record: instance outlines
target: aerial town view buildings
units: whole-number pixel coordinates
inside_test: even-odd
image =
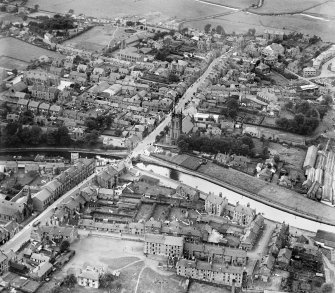
[[[33,47],[45,53],[26,61],[3,55],[1,72],[0,237],[0,292],[201,292],[333,292],[335,280],[335,191],[334,96],[335,76],[333,63],[335,56],[334,45],[316,36],[273,29],[258,30],[246,28],[245,34],[226,33],[221,25],[206,24],[202,30],[186,26],[185,21],[169,20],[157,24],[137,16],[102,18],[74,14],[74,11],[55,13],[12,1],[0,1],[0,11],[6,16],[0,26],[1,37],[7,41]]]

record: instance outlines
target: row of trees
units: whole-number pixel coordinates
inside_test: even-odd
[[[26,128],[23,128],[22,124],[17,122],[8,123],[1,134],[1,143],[7,146],[14,146],[27,145],[36,146],[44,143],[51,146],[54,145],[70,145],[72,142],[68,129],[64,126],[60,127],[56,130],[50,131],[47,133],[43,133],[41,128],[38,126],[34,126]]]
[[[200,136],[196,134],[190,136],[182,135],[178,140],[178,146],[182,152],[192,151],[196,151],[215,154],[220,153],[226,153],[242,155],[248,155],[253,156],[253,152],[254,144],[252,139],[250,136],[246,135],[236,138],[235,137],[213,138],[206,136]]]
[[[39,22],[34,22],[34,21],[29,23],[29,28],[33,31],[41,35],[45,33],[45,31],[60,30],[66,30],[75,28],[74,21],[73,19],[67,16],[56,15],[52,18],[43,19],[43,20]]]

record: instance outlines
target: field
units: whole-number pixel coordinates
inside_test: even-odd
[[[328,2],[313,8],[306,11],[306,13],[327,17],[331,18],[329,19],[334,19],[335,3],[333,2]]]
[[[162,271],[158,269],[159,262],[163,260],[159,257],[154,259],[146,258],[143,254],[143,243],[139,242],[125,241],[116,239],[90,236],[90,237],[82,239],[74,243],[71,248],[77,252],[73,258],[55,277],[60,279],[67,274],[74,273],[85,266],[88,265],[92,267],[102,267],[111,271],[116,270],[120,270],[120,277],[118,281],[122,286],[122,293],[133,292],[141,293],[148,292],[152,293],[159,292],[182,292],[179,282],[180,278],[175,275],[174,272]],[[88,292],[87,289],[77,286],[70,292]],[[104,289],[94,290],[89,292],[104,292]],[[162,280],[162,291],[160,291],[161,287],[160,283]],[[91,249],[93,247],[96,249]]]
[[[41,9],[44,9],[57,12],[66,12],[70,9],[74,9],[76,14],[82,13],[93,16],[100,17],[114,17],[128,15],[139,15],[157,23],[162,20],[170,18],[185,19],[211,15],[220,13],[231,12],[231,9],[221,8],[216,5],[208,4],[193,0],[143,0],[139,1],[129,0],[76,0],[72,1],[62,0],[29,0],[28,5],[32,6],[39,3]],[[222,17],[191,22],[188,25],[196,28],[203,29],[205,24],[209,22],[213,26],[222,25],[226,32],[244,33],[250,28],[255,28],[258,33],[262,33],[266,29],[284,29],[289,32],[298,30],[303,33],[312,35],[317,34],[327,41],[335,41],[335,36],[332,31],[335,25],[335,19],[333,18],[329,21],[313,18],[307,15],[289,15],[275,16],[259,15],[243,12],[239,12]],[[265,6],[256,12],[277,12],[281,10],[288,12],[307,9],[320,2],[316,0],[296,0],[298,1],[285,0],[284,3],[276,0],[265,0]],[[250,2],[252,4],[254,0],[236,0],[238,1],[221,0],[224,4],[238,7]],[[331,5],[329,10],[325,9],[329,16],[334,16],[334,10]],[[323,6],[317,6],[312,12],[317,13],[318,8]],[[210,0],[215,1],[219,2],[219,0]]]
[[[103,48],[108,45],[109,41],[115,38],[122,38],[131,34],[125,33],[123,29],[118,29],[116,33],[114,34],[117,28],[111,25],[107,26],[99,26],[95,27],[88,31],[63,43],[66,45],[70,45],[74,47],[79,49],[83,49],[93,51],[99,51]]]
[[[60,53],[50,51],[27,43],[13,38],[2,38],[0,41],[0,66],[11,69],[13,68],[17,68],[18,65],[20,69],[24,68],[31,60],[39,57],[43,55],[46,55],[50,57],[60,56]]]
[[[274,0],[264,0],[264,5],[260,8],[252,10],[257,13],[291,13],[296,12],[298,13],[304,11],[322,3],[327,2],[327,0],[293,0],[295,1],[289,0],[284,0],[280,1]]]
[[[258,4],[258,0],[233,0],[235,1],[229,0],[207,0],[208,2],[215,3],[215,4],[229,7],[238,8],[240,9],[247,8],[251,7],[252,4]]]

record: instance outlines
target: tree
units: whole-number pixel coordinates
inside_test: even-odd
[[[238,114],[239,106],[238,97],[236,98],[235,96],[231,96],[228,100],[226,104],[227,110],[226,112],[227,116],[231,117],[232,119],[236,118],[237,114]]]
[[[216,33],[221,35],[225,34],[225,32],[222,26],[220,25],[219,24],[216,28]]]
[[[72,288],[76,285],[77,281],[77,279],[74,274],[69,274],[71,275],[67,275],[64,279],[63,282],[63,286],[68,288]]]
[[[60,245],[60,252],[63,252],[68,250],[70,246],[70,242],[67,240],[63,240]]]
[[[97,143],[99,139],[99,134],[97,130],[93,130],[93,131],[87,134],[86,133],[85,140],[88,144],[93,145]]]
[[[182,29],[181,32],[183,35],[187,35],[189,31],[190,30],[186,27]]]
[[[57,143],[57,131],[48,131],[46,135],[46,141],[47,145],[56,145]]]
[[[34,10],[36,13],[39,9],[39,6],[40,5],[36,4],[34,6]]]
[[[103,288],[112,288],[113,286],[113,281],[115,280],[115,276],[110,273],[106,273],[102,275],[101,275],[99,279],[100,287]]]
[[[254,28],[250,28],[247,33],[247,35],[251,36],[255,36],[256,32],[256,29]]]
[[[37,145],[41,142],[42,130],[39,126],[34,126],[36,125],[32,126],[29,132],[30,134],[30,143],[33,145]]]
[[[321,293],[334,293],[334,289],[335,289],[333,284],[329,283],[324,283],[321,287]]]
[[[209,33],[211,28],[211,24],[206,24],[204,28],[205,33],[209,34],[207,33]]]
[[[180,79],[176,74],[170,73],[168,77],[169,82],[170,82],[174,83],[179,81]]]
[[[73,9],[69,9],[68,13],[70,14],[74,14],[74,10]]]
[[[71,137],[70,137],[68,128],[66,126],[62,126],[58,128],[57,133],[57,143],[60,145],[70,145],[72,142]]]
[[[18,73],[18,71],[15,67],[13,70],[12,68],[12,73],[15,75],[19,74]]]

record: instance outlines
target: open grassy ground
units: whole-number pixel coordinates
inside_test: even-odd
[[[266,184],[266,182],[250,176],[238,171],[231,168],[227,169],[210,162],[207,163],[207,164],[200,167],[198,171],[207,175],[224,181],[235,186],[244,190],[248,190],[250,192],[257,194]]]
[[[7,69],[13,69],[15,68],[21,70],[26,68],[28,64],[28,62],[27,62],[9,57],[5,56],[0,56],[0,66]]]
[[[300,12],[311,8],[317,5],[319,5],[325,2],[327,2],[327,0],[294,0],[295,1],[289,0],[283,0],[279,1],[275,0],[264,0],[264,5],[260,8],[259,8],[252,10],[256,12],[267,13],[285,13]]]
[[[29,0],[28,5],[40,4],[40,8],[57,12],[66,12],[70,9],[74,9],[77,14],[82,13],[89,15],[100,17],[114,17],[124,15],[140,15],[150,19],[156,19],[157,24],[160,19],[171,17],[171,18],[184,19],[193,18],[206,15],[212,15],[220,13],[231,12],[231,10],[193,0],[143,0],[139,1],[129,0],[76,0],[72,1],[62,0]],[[297,31],[312,35],[316,34],[321,36],[325,41],[335,41],[335,36],[332,31],[335,25],[335,20],[325,21],[321,19],[317,19],[302,15],[265,16],[252,14],[243,12],[236,13],[215,19],[208,19],[189,23],[188,25],[196,28],[203,29],[206,23],[211,23],[213,26],[222,25],[226,32],[244,33],[250,28],[254,28],[261,33],[266,29],[281,29],[285,28],[288,31]],[[265,0],[265,6],[258,12],[278,12],[280,9],[290,13],[294,9],[302,10],[310,8],[316,4],[322,3],[326,0],[319,1],[315,0],[296,0],[298,1],[285,0],[284,2],[275,0]],[[222,3],[240,6],[249,1],[241,0],[236,1],[222,0]],[[325,9],[329,15],[334,15],[335,10]],[[219,2],[221,0],[211,0]],[[319,8],[316,7],[314,12]]]
[[[335,2],[326,2],[328,3],[323,3],[322,5],[315,7],[306,11],[305,12],[310,14],[324,16],[334,20],[335,16],[334,14],[335,10]]]
[[[229,0],[205,0],[207,1],[219,5],[241,9],[248,8],[253,4],[258,4],[258,0],[233,0],[235,1]]]
[[[306,154],[306,150],[304,150],[297,148],[292,148],[286,147],[278,143],[270,142],[268,148],[271,154],[275,155],[276,154],[280,155],[279,156],[281,161],[283,161],[291,167],[293,168],[302,169],[302,167]]]
[[[108,268],[110,271],[115,270],[120,270],[120,275],[118,282],[122,284],[122,293],[131,293],[135,292],[139,293],[174,292],[182,292],[181,287],[179,285],[180,278],[175,275],[174,272],[162,271],[158,269],[158,263],[163,260],[156,256],[156,259],[146,258],[143,254],[143,243],[139,242],[125,241],[116,239],[91,236],[90,237],[81,239],[72,244],[71,248],[75,250],[76,254],[71,260],[56,276],[59,279],[70,273],[74,273],[79,269],[86,265]],[[70,292],[105,292],[106,290],[102,289],[94,290],[77,286]],[[159,281],[163,281],[162,290],[161,290]],[[193,291],[197,293],[202,291]]]
[[[119,38],[123,38],[130,35],[130,34],[125,33],[123,29],[119,29],[116,31],[116,27],[110,25],[105,26],[97,26],[82,34],[63,43],[66,45],[71,45],[76,48],[88,50],[93,51],[98,51],[107,46],[110,40],[114,37],[115,39]],[[117,32],[114,34],[115,31]]]
[[[8,68],[9,64],[14,60],[14,65],[24,65],[25,61],[27,64],[31,60],[39,57],[45,55],[50,57],[61,56],[59,53],[50,51],[30,44],[13,38],[2,38],[0,41],[0,66]]]

